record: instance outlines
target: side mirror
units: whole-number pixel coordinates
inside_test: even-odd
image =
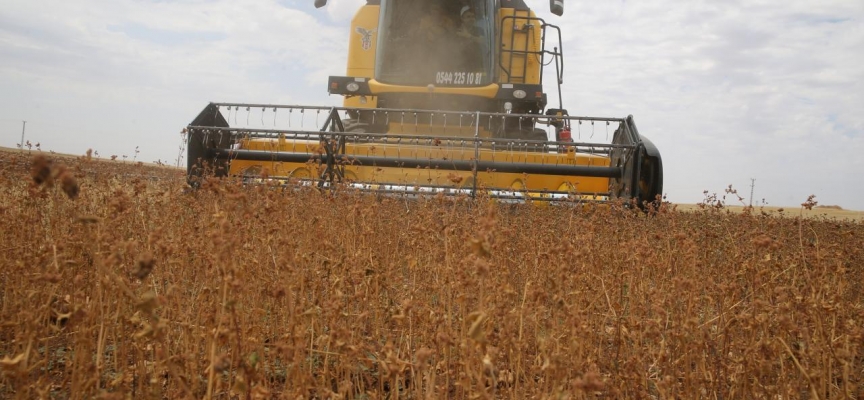
[[[327,1],[328,0],[315,0],[314,4],[316,8],[320,8],[326,5]]]
[[[562,16],[564,11],[564,0],[550,0],[550,11],[554,14],[560,16]]]

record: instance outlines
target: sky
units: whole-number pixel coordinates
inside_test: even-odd
[[[752,179],[754,205],[797,207],[812,193],[821,204],[864,211],[864,2],[857,0],[802,0],[567,1],[563,18],[548,13],[548,0],[525,0],[547,22],[561,27],[565,60],[563,98],[570,115],[609,117],[634,116],[638,130],[661,150],[664,167],[664,191],[671,202],[693,204],[705,199],[704,191],[721,195],[730,184],[749,202]],[[350,19],[365,0],[331,0],[325,9],[314,9],[312,0],[111,0],[6,0],[0,10],[0,146],[15,147],[21,141],[22,121],[27,120],[25,139],[45,150],[83,155],[91,147],[103,157],[114,155],[149,162],[176,164],[182,143],[181,131],[210,101],[279,104],[340,105],[342,98],[325,93],[328,75],[345,75]],[[554,98],[555,87],[545,89]]]

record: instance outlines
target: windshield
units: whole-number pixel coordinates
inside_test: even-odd
[[[379,25],[378,54],[376,60],[376,79],[385,83],[408,85],[465,86],[478,86],[491,84],[493,68],[492,36],[493,17],[490,13],[489,0],[383,0],[381,4],[381,18]]]

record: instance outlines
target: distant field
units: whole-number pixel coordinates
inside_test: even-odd
[[[864,398],[864,224],[859,221],[797,217],[798,209],[766,215],[713,209],[677,211],[665,206],[655,215],[614,207],[540,207],[437,198],[415,200],[361,195],[344,189],[334,192],[210,180],[195,191],[185,190],[184,170],[73,157],[42,159],[0,151],[0,368],[0,398],[217,398],[472,399],[476,398],[669,399],[789,399]]]
[[[785,207],[766,206],[753,208],[756,213],[766,212],[770,215],[783,215],[793,217],[801,215],[808,218],[834,218],[854,220],[860,221],[864,220],[864,211],[847,210],[821,206],[818,206],[810,210],[802,210],[801,206]],[[21,150],[14,148],[0,147],[0,152],[9,152],[32,155],[37,154],[43,154],[54,157],[72,158],[81,157],[84,155],[74,155],[48,152],[30,151],[21,152]],[[701,209],[697,204],[684,204],[678,203],[674,205],[681,211],[695,211]],[[741,212],[745,211],[745,207],[736,205],[732,205],[723,207],[732,212]],[[101,158],[93,158],[100,161],[113,161],[103,155]],[[132,162],[118,157],[114,162],[123,162],[130,163]],[[173,169],[176,168],[171,165],[163,165],[158,167]],[[150,163],[144,165],[156,167],[157,165]]]
[[[810,210],[804,209],[800,206],[794,207],[776,207],[772,206],[758,207],[754,207],[753,212],[758,213],[764,212],[768,214],[777,216],[782,215],[790,217],[803,216],[807,218],[829,218],[846,219],[860,221],[864,220],[864,212],[858,211],[839,209],[819,206],[818,205]],[[698,205],[681,204],[677,204],[678,209],[682,211],[695,211],[700,209]],[[739,213],[745,211],[745,207],[741,206],[727,206],[723,208],[733,212]]]
[[[40,154],[49,157],[64,159],[82,158],[86,157],[86,149],[80,154],[74,154],[60,153],[49,151],[42,151],[34,149],[26,150],[22,151],[21,149],[5,147],[0,147],[0,152],[5,153],[10,153],[22,155],[28,157],[32,157]],[[101,154],[97,156],[96,154],[91,154],[91,159],[95,161],[99,161],[129,164],[135,164],[140,163],[144,166],[149,167],[176,169],[175,165],[166,163],[161,165],[150,162],[146,162],[139,160],[136,161],[128,156],[124,159],[122,155],[117,155],[112,161],[112,155]],[[183,167],[185,168],[185,163]]]

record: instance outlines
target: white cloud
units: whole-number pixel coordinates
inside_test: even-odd
[[[359,8],[366,3],[366,0],[329,0],[325,10],[333,21],[345,23],[349,22],[353,17]]]
[[[343,30],[320,24],[309,14],[268,1],[250,3],[229,1],[201,2],[158,2],[122,1],[106,3],[86,1],[58,2],[49,6],[32,2],[11,2],[0,13],[0,58],[10,61],[0,64],[0,87],[5,89],[0,96],[0,119],[30,119],[27,136],[54,150],[81,153],[88,147],[101,148],[103,153],[129,153],[136,145],[141,147],[142,155],[155,159],[174,155],[174,140],[152,140],[160,135],[179,131],[210,101],[239,101],[281,103],[333,102],[324,93],[326,78],[331,73],[330,66],[344,63]]]
[[[756,196],[778,205],[796,205],[814,192],[822,202],[864,210],[864,189],[855,184],[864,168],[860,154],[864,149],[864,124],[858,115],[864,100],[862,59],[864,3],[843,1],[731,1],[567,3],[564,18],[549,15],[547,1],[528,0],[548,22],[561,26],[565,53],[564,105],[575,115],[617,116],[634,115],[638,126],[663,152],[666,189],[673,201],[696,202],[705,190],[721,192],[729,183],[744,191],[756,177]],[[330,0],[325,10],[314,10],[311,0],[213,1],[35,1],[11,0],[0,11],[0,125],[6,147],[20,139],[20,120],[28,119],[28,137],[54,150],[81,153],[90,146],[104,153],[129,154],[139,145],[144,160],[176,158],[177,133],[210,101],[273,103],[338,104],[341,99],[325,95],[326,76],[344,74],[349,21],[364,0]]]

